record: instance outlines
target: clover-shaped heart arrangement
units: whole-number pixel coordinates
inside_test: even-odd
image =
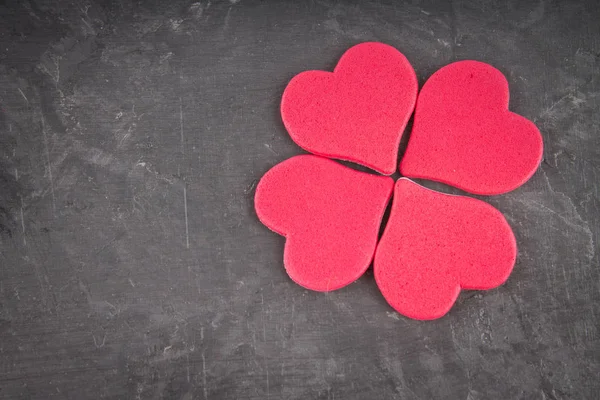
[[[489,65],[474,61],[460,61],[441,68],[425,84],[419,94],[415,72],[405,56],[393,47],[380,43],[362,43],[351,48],[344,54],[333,72],[307,71],[295,76],[284,91],[280,110],[286,129],[297,144],[315,155],[299,155],[276,165],[263,176],[256,189],[255,206],[258,217],[266,226],[285,237],[284,266],[291,279],[303,287],[318,291],[336,290],[357,280],[373,261],[375,280],[387,302],[402,315],[417,319],[436,319],[446,314],[454,303],[461,289],[492,289],[504,283],[513,269],[517,253],[515,237],[503,215],[489,204],[474,198],[444,194],[423,187],[407,178],[422,178],[441,182],[474,194],[489,195],[505,193],[519,187],[531,177],[541,161],[543,145],[540,133],[532,122],[508,110],[508,84],[501,72]],[[392,178],[355,170],[324,157],[352,161],[387,175],[395,172],[401,136],[414,109],[415,113],[411,136],[399,169],[403,176],[395,184]],[[378,236],[381,221],[393,191],[393,201],[389,218],[379,243]]]

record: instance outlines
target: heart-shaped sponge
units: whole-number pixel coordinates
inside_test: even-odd
[[[531,121],[508,110],[509,93],[507,80],[502,73],[490,65],[475,61],[460,61],[440,69],[426,82],[418,97],[412,131],[408,146],[400,166],[400,171],[404,176],[439,181],[462,189],[471,193],[489,195],[505,193],[520,186],[532,176],[542,159],[543,147],[542,139],[538,129]]]
[[[341,58],[333,73],[324,71],[306,71],[295,76],[287,86],[282,97],[281,112],[284,124],[293,140],[305,150],[318,155],[352,161],[388,175],[395,171],[400,138],[414,108],[418,87],[415,72],[405,56],[393,47],[380,43],[369,42],[357,45],[347,50]]]
[[[291,279],[305,288],[320,291],[331,291],[352,283],[362,275],[371,263],[375,249],[381,220],[395,184],[391,178],[356,171],[331,160],[311,155],[301,155],[289,159],[275,166],[265,174],[257,186],[255,197],[255,208],[260,221],[274,231],[286,237],[284,256],[284,266]]]
[[[461,289],[491,289],[504,283],[513,269],[516,257],[516,241],[511,229],[502,214],[489,204],[469,197],[448,195],[425,188],[403,177],[396,184],[390,217],[377,249],[374,261],[374,273],[377,284],[388,303],[400,313],[411,318],[425,320],[438,318],[447,313],[455,301]]]

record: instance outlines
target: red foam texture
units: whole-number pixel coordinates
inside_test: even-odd
[[[374,273],[377,284],[388,303],[401,314],[414,319],[427,320],[439,318],[448,312],[457,298],[461,289],[489,289],[497,287],[506,281],[512,270],[516,259],[516,242],[512,230],[501,213],[489,204],[473,198],[445,194],[425,188],[405,178],[401,178],[395,185],[393,203],[389,220],[377,248],[374,260]]]
[[[475,194],[489,195],[506,193],[522,185],[532,176],[542,159],[543,145],[539,130],[531,121],[508,110],[509,95],[508,82],[502,73],[490,65],[475,61],[460,61],[441,68],[426,82],[418,97],[412,131],[408,146],[400,165],[400,172],[406,177],[429,179],[445,183]]]
[[[284,124],[293,140],[305,150],[318,155],[355,162],[387,175],[395,172],[400,139],[415,105],[418,88],[416,74],[405,56],[393,47],[381,43],[367,42],[352,47],[343,54],[333,73],[324,71],[305,71],[294,77],[285,89],[281,104],[281,113]]]
[[[371,263],[375,250],[380,224],[395,183],[391,178],[357,171],[331,160],[311,155],[301,155],[289,159],[275,166],[264,175],[257,186],[255,197],[255,210],[261,222],[274,231],[286,237],[284,253],[284,266],[291,279],[303,287],[317,291],[329,291],[338,289],[353,282],[363,274]]]

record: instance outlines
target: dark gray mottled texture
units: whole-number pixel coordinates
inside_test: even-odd
[[[600,225],[600,9],[596,1],[413,1],[409,6],[394,2],[264,1],[66,1],[33,0],[0,4],[0,399],[520,399],[600,399],[600,278],[598,245]],[[421,83],[438,68],[455,60],[476,59],[491,63],[505,73],[511,85],[511,109],[537,122],[545,139],[545,160],[530,182],[510,194],[488,199],[507,216],[518,238],[519,258],[513,275],[504,287],[487,292],[465,292],[447,317],[431,322],[416,322],[394,314],[378,292],[371,273],[344,289],[328,294],[309,292],[290,282],[281,265],[284,240],[260,224],[253,211],[253,187],[266,169],[301,151],[286,134],[277,107],[287,80],[304,69],[330,69],[349,46],[373,39],[399,47],[414,65]],[[448,192],[447,186],[427,184]]]

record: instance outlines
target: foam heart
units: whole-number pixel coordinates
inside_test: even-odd
[[[393,189],[393,180],[388,177],[378,176],[351,169],[331,160],[311,155],[301,155],[289,159],[275,166],[265,174],[257,186],[255,197],[255,208],[260,221],[274,231],[286,237],[284,256],[284,265],[290,278],[303,287],[318,291],[331,291],[352,283],[362,275],[371,263],[376,245],[380,223]]]
[[[352,161],[389,175],[395,171],[400,138],[414,108],[418,87],[415,72],[405,56],[393,47],[380,43],[367,42],[354,46],[343,54],[333,73],[324,71],[305,71],[294,77],[285,89],[281,104],[281,113],[284,124],[293,140],[305,150],[318,155]]]
[[[511,229],[502,214],[489,204],[469,197],[448,195],[424,188],[403,177],[396,183],[391,214],[377,249],[374,261],[374,273],[377,284],[388,303],[401,314],[416,319],[428,320],[438,318],[447,313],[455,301],[461,289],[491,289],[504,283],[513,269],[516,257],[516,241]]]
[[[529,120],[508,110],[509,93],[507,80],[500,71],[487,64],[474,61],[460,61],[440,69],[426,82],[419,95],[416,107],[413,128],[407,149],[400,166],[401,173],[405,176],[439,181],[462,189],[471,193],[488,195],[505,193],[520,186],[532,176],[542,159],[543,145],[541,136],[536,126]]]

